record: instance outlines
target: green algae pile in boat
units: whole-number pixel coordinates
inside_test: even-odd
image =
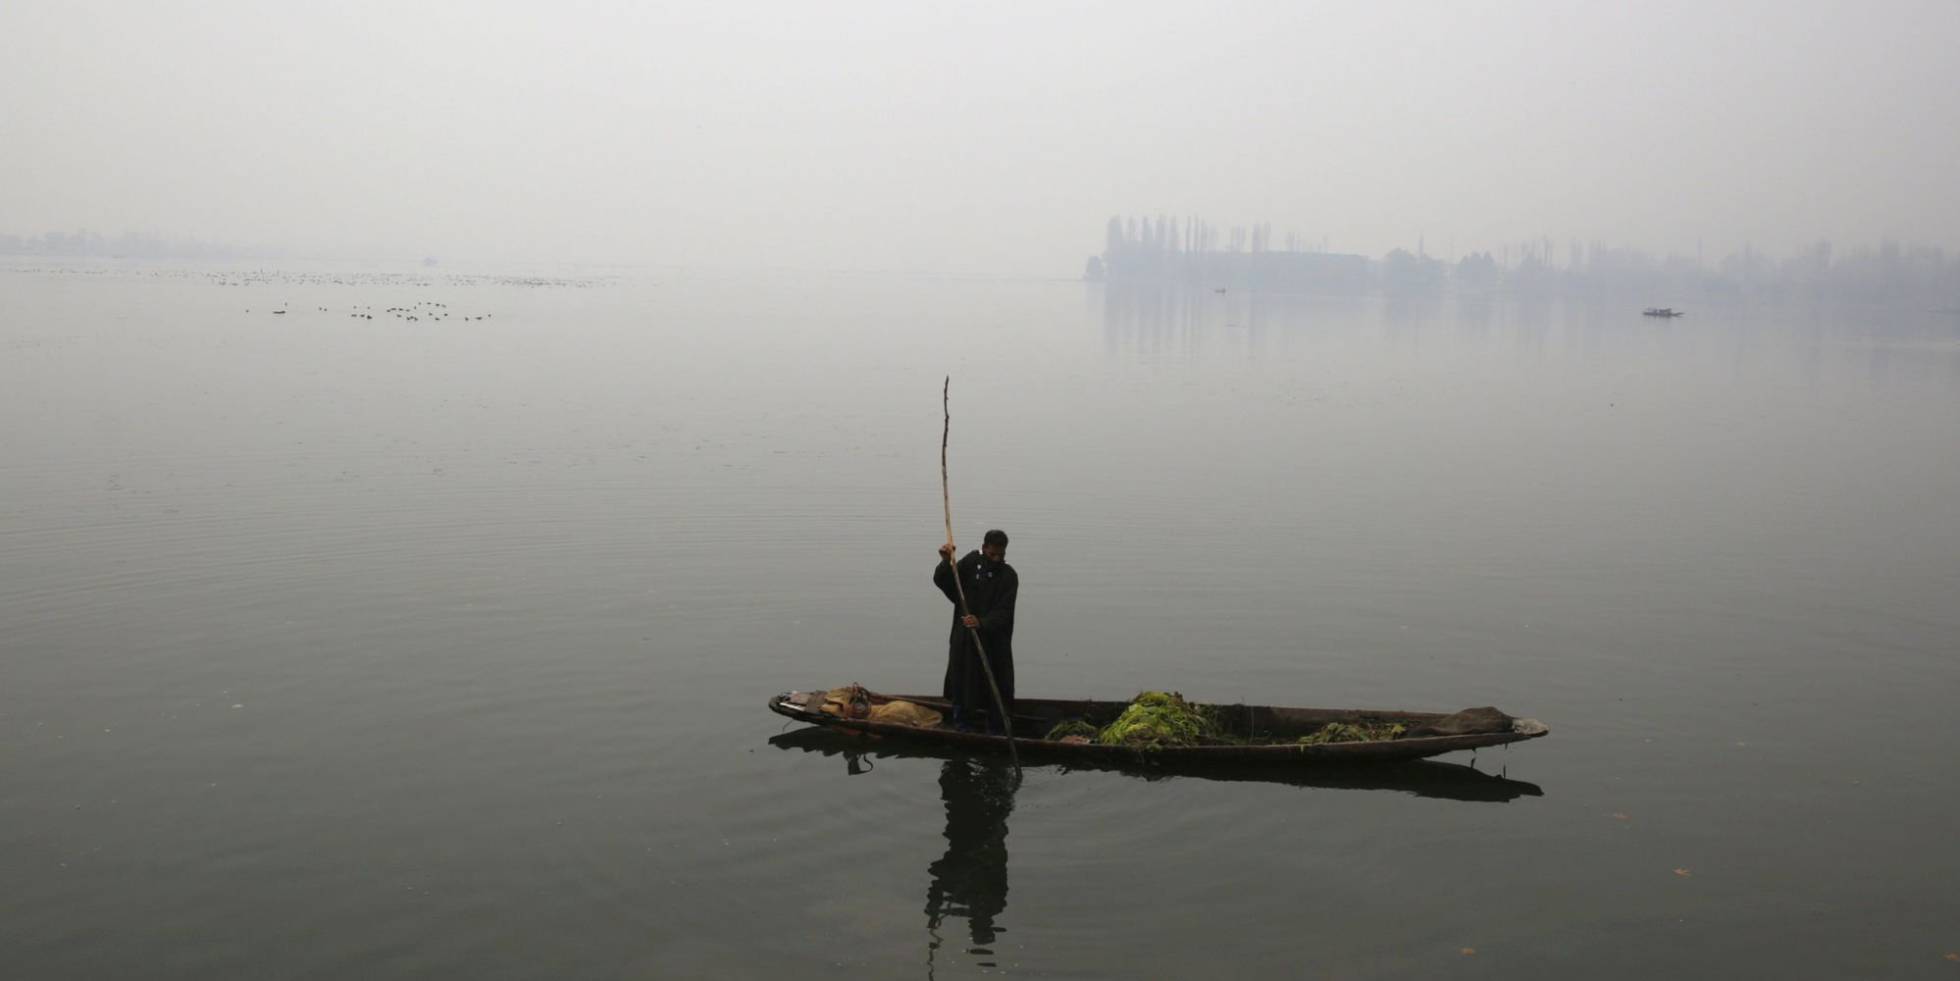
[[[1082,736],[1092,740],[1099,736],[1100,730],[1091,723],[1078,719],[1070,719],[1055,726],[1043,737],[1049,741],[1059,741],[1069,736]]]
[[[1400,723],[1370,722],[1353,723],[1331,722],[1314,733],[1300,738],[1298,742],[1304,745],[1315,745],[1329,743],[1359,742],[1389,740],[1398,738],[1406,732],[1406,727]]]
[[[1212,720],[1204,710],[1185,701],[1178,692],[1144,692],[1139,694],[1118,718],[1100,731],[1096,738],[1104,745],[1151,749],[1169,746],[1194,746],[1216,730]]]
[[[1223,711],[1217,706],[1189,703],[1177,692],[1146,691],[1139,694],[1111,724],[1099,728],[1082,718],[1070,718],[1052,727],[1043,738],[1057,742],[1069,737],[1086,737],[1103,745],[1145,750],[1203,745],[1260,746],[1281,743],[1312,745],[1393,740],[1403,737],[1409,729],[1405,724],[1365,718],[1342,722],[1329,722],[1310,734],[1296,738],[1269,734],[1248,735],[1230,730],[1220,722]]]

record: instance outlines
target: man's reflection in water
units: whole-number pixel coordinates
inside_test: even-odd
[[[945,917],[967,917],[972,945],[967,952],[991,958],[997,933],[996,919],[1005,909],[1007,890],[1007,818],[1012,809],[1014,788],[1011,769],[1003,761],[954,759],[943,762],[940,783],[946,814],[946,853],[928,867],[931,878],[925,905],[929,937],[928,958],[942,944],[938,928]],[[991,960],[979,962],[980,966],[995,966]]]

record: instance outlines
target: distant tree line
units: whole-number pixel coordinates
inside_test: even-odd
[[[1197,218],[1109,218],[1103,254],[1089,258],[1084,275],[1091,280],[1177,282],[1221,288],[1298,288],[1349,291],[1369,289],[1372,284],[1370,262],[1363,256],[1333,254],[1309,247],[1297,234],[1288,233],[1281,249],[1273,249],[1271,224],[1242,225],[1225,228]]]
[[[1423,247],[1394,249],[1380,259],[1330,252],[1290,232],[1276,250],[1270,223],[1222,228],[1201,219],[1159,216],[1108,219],[1103,252],[1085,262],[1085,279],[1118,283],[1165,283],[1215,288],[1288,289],[1416,295],[1434,293],[1639,296],[1662,304],[1716,298],[1777,298],[1922,303],[1939,309],[1960,310],[1960,258],[1936,246],[1906,246],[1893,242],[1841,252],[1821,241],[1792,255],[1775,257],[1749,246],[1710,262],[1699,256],[1659,255],[1596,243],[1567,242],[1562,251],[1549,237],[1466,254],[1451,263],[1428,255]]]
[[[126,232],[112,238],[86,230],[71,232],[52,231],[37,235],[22,235],[0,232],[0,254],[69,257],[209,259],[280,258],[278,250],[191,239],[178,239],[137,232]]]

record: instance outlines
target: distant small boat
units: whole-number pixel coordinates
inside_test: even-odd
[[[1683,316],[1685,312],[1673,310],[1672,308],[1648,308],[1643,311],[1643,316],[1669,318]]]

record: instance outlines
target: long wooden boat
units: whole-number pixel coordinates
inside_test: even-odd
[[[1316,709],[1233,704],[1209,706],[1221,727],[1218,738],[1196,745],[1150,748],[1048,740],[1043,736],[1065,721],[1078,720],[1100,728],[1112,722],[1131,704],[1127,701],[1065,700],[1019,698],[1014,704],[1014,746],[1021,755],[1121,763],[1152,762],[1181,767],[1211,763],[1270,763],[1281,764],[1406,761],[1543,737],[1550,729],[1538,720],[1511,717],[1491,710],[1480,710],[1473,723],[1460,722],[1468,713],[1451,714],[1364,709]],[[1009,739],[1002,735],[958,730],[946,725],[927,727],[826,713],[822,708],[828,690],[784,692],[769,699],[769,710],[795,720],[860,733],[980,751],[1006,751]],[[1403,724],[1409,735],[1372,741],[1305,743],[1299,741],[1333,722],[1356,724]],[[950,717],[951,705],[940,696],[889,695],[866,691],[864,696],[871,707],[894,701],[911,702]]]
[[[1429,760],[1415,760],[1358,765],[1277,766],[1259,762],[1229,761],[1185,765],[1134,759],[1114,760],[1070,757],[1059,760],[1043,757],[1040,764],[1070,771],[1113,773],[1146,781],[1179,779],[1275,785],[1318,790],[1396,791],[1419,797],[1470,802],[1503,803],[1545,795],[1540,785],[1462,763]],[[1001,755],[980,756],[957,747],[926,740],[893,740],[828,726],[803,726],[770,736],[766,743],[777,750],[801,752],[845,760],[847,774],[871,773],[879,762],[892,759],[933,760],[979,768],[1007,768],[1007,759]]]

